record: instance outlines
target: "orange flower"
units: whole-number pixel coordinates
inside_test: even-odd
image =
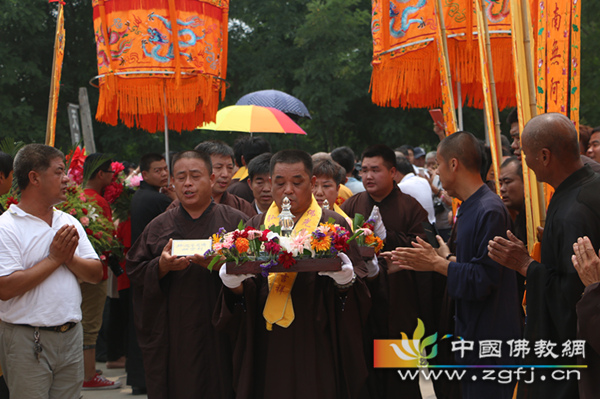
[[[331,237],[327,235],[324,236],[320,238],[313,237],[311,240],[311,248],[317,252],[330,250],[331,245]]]
[[[375,252],[378,253],[380,252],[383,247],[383,242],[381,238],[377,237],[375,237],[376,244],[375,248]]]
[[[376,236],[374,234],[370,234],[372,235],[365,236],[365,244],[371,246],[371,244],[373,244],[377,241],[375,240]]]
[[[247,252],[249,248],[249,243],[248,239],[242,237],[238,237],[235,242],[235,246],[237,250],[240,254]]]

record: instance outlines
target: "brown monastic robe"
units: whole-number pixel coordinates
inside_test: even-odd
[[[254,217],[257,213],[255,207],[247,201],[233,194],[231,194],[226,191],[222,195],[220,204],[229,206],[242,212],[249,217]],[[177,199],[171,203],[167,209],[168,210],[175,208],[180,206],[180,201]]]
[[[275,324],[272,331],[268,331],[262,314],[268,294],[268,280],[260,275],[244,281],[244,297],[238,297],[227,288],[223,288],[220,301],[214,313],[214,321],[219,329],[235,332],[237,336],[234,351],[234,387],[236,398],[287,399],[338,399],[356,398],[361,394],[367,375],[366,362],[364,358],[362,332],[370,307],[369,291],[359,276],[366,275],[366,268],[353,241],[348,254],[353,263],[357,276],[356,283],[345,293],[340,293],[329,276],[320,276],[315,272],[299,272],[291,292],[295,318],[291,325],[285,329]],[[349,229],[345,219],[330,210],[323,210],[322,223],[333,217],[337,224]],[[258,228],[264,223],[265,214],[261,214],[249,220],[248,225]]]
[[[144,361],[149,399],[158,398],[227,398],[232,396],[231,385],[231,356],[228,338],[216,331],[211,323],[211,318],[222,284],[217,272],[209,272],[206,268],[193,263],[185,270],[169,272],[163,279],[158,279],[158,265],[162,250],[170,239],[206,239],[223,227],[228,231],[236,229],[240,220],[247,220],[246,216],[240,212],[224,205],[212,203],[198,219],[192,219],[182,206],[159,215],[146,228],[127,255],[127,270],[131,283],[135,287],[133,300],[135,324]]]
[[[379,261],[381,271],[377,277],[368,283],[373,305],[368,324],[369,335],[365,346],[370,373],[368,384],[371,396],[379,398],[395,398],[399,397],[416,398],[421,397],[418,381],[402,381],[394,369],[373,369],[372,339],[402,339],[401,331],[411,337],[417,325],[417,317],[424,321],[426,330],[425,335],[432,335],[437,327],[433,319],[432,272],[401,271],[388,276],[385,262],[382,257]],[[398,247],[407,247],[419,236],[426,240],[422,223],[428,221],[426,211],[414,198],[401,192],[395,183],[389,195],[380,202],[375,202],[366,191],[352,196],[340,206],[352,220],[358,212],[368,219],[375,204],[379,207],[383,222],[386,228],[387,236],[383,251],[390,251]]]

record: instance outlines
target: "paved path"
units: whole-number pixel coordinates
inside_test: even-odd
[[[82,391],[82,399],[101,399],[124,398],[135,399],[133,398],[147,399],[147,395],[131,396],[131,387],[126,385],[126,376],[125,369],[106,369],[105,363],[96,363],[97,368],[103,371],[103,375],[107,378],[114,381],[118,380],[122,382],[122,385],[120,389],[111,389],[88,391]]]
[[[135,399],[133,398],[147,399],[147,395],[131,396],[131,387],[126,385],[126,376],[125,369],[106,369],[105,363],[97,363],[97,368],[102,370],[105,377],[111,380],[118,380],[122,382],[122,387],[119,389],[115,389],[91,391],[82,391],[82,399],[101,399],[124,398]],[[421,391],[423,399],[436,399],[431,381],[421,379],[420,382]]]

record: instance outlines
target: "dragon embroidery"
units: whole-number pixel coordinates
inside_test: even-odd
[[[419,0],[417,4],[413,6],[409,6],[403,9],[400,18],[401,25],[399,29],[395,29],[396,21],[400,14],[395,4],[390,0],[390,32],[393,37],[397,38],[401,38],[405,36],[411,24],[415,23],[419,24],[418,28],[422,28],[425,26],[425,22],[423,18],[417,19],[408,19],[409,15],[416,13],[426,5],[426,0]],[[407,3],[412,0],[397,0],[401,3]]]
[[[502,3],[500,3],[500,0],[484,0],[487,4],[485,7],[485,12],[487,17],[490,22],[495,23],[499,22],[505,19],[509,14],[509,0],[502,0]],[[500,11],[494,13],[493,10],[494,6],[499,4],[503,5],[502,6]]]
[[[109,42],[111,46],[111,59],[122,59],[122,55],[126,53],[132,46],[132,42],[129,40],[121,40],[128,36],[128,28],[124,29],[126,30],[120,32],[113,30],[109,30]],[[110,63],[108,56],[104,50],[100,50],[96,53],[99,59],[99,66],[104,67],[108,67]],[[105,44],[104,37],[100,32],[102,32],[102,25],[100,31],[95,33],[97,45]],[[113,49],[115,44],[118,43],[117,48]]]
[[[167,35],[155,28],[148,27],[147,39],[142,40],[142,49],[146,57],[150,57],[159,62],[166,63],[174,59],[173,48],[173,44],[167,39]],[[180,49],[193,46],[200,40],[204,38],[205,33],[201,36],[197,36],[193,29],[185,28],[179,30],[178,36]],[[177,23],[182,26],[188,26],[192,28],[202,25],[202,23],[198,17],[190,17],[185,21],[177,20]],[[162,22],[169,33],[172,33],[171,24],[169,20],[161,16],[152,13],[147,17],[151,22],[154,18],[158,18]],[[193,58],[192,55],[181,51],[180,55],[186,56],[190,62]],[[168,46],[168,49],[164,55],[164,48]]]

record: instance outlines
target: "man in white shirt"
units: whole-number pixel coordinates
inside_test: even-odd
[[[54,398],[79,398],[83,379],[83,364],[81,316],[81,293],[77,279],[95,284],[102,279],[102,266],[81,224],[73,217],[55,209],[55,205],[65,200],[68,179],[65,174],[64,156],[58,149],[41,144],[30,144],[20,150],[14,161],[14,174],[21,192],[21,202],[10,207],[0,218],[0,330],[0,361],[11,396],[17,398],[49,397]]]
[[[416,176],[413,172],[413,166],[406,157],[396,155],[397,173],[396,181],[399,181],[398,186],[403,193],[407,194],[416,199],[427,212],[429,223],[433,224],[436,222],[432,196],[432,191],[428,181],[422,177]]]

